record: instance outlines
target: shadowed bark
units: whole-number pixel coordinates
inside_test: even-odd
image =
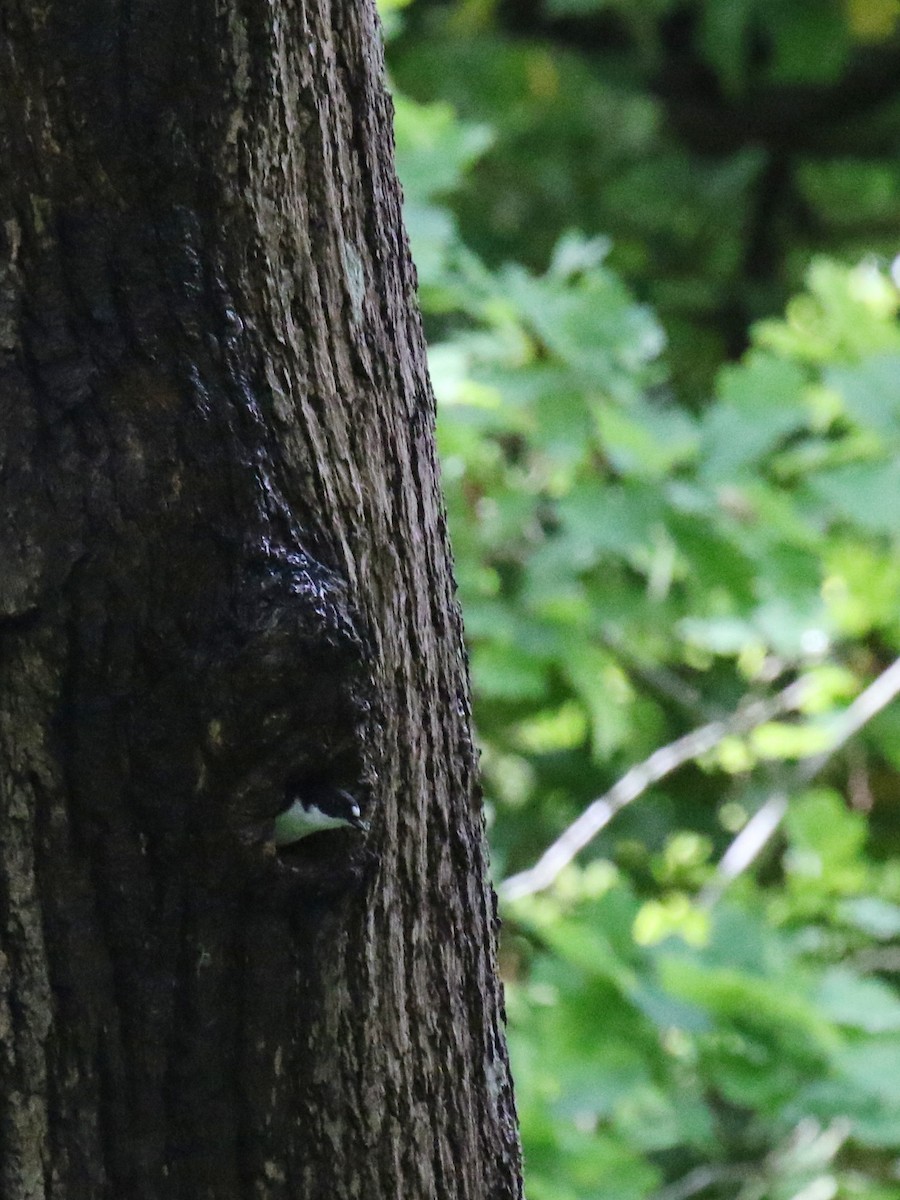
[[[433,407],[395,176],[380,48],[372,6],[356,0],[43,0],[0,0],[0,1192],[5,1200],[372,1198],[498,1200],[520,1196],[517,1140],[494,962],[495,913],[486,870],[464,657],[435,465]],[[270,835],[287,787],[309,780],[351,790],[371,820],[370,833],[331,831],[276,852]]]

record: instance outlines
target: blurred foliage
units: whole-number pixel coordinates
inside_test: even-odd
[[[900,215],[900,14],[896,0],[478,0],[442,3],[418,1],[408,12],[406,32],[392,46],[391,65],[399,87],[418,101],[448,101],[463,119],[491,125],[496,140],[492,151],[448,200],[469,245],[494,266],[508,258],[542,271],[560,237],[571,228],[612,237],[611,266],[626,277],[640,298],[652,301],[669,335],[668,363],[681,398],[701,403],[722,360],[743,348],[751,321],[777,311],[800,285],[811,255],[826,252],[854,259],[871,252],[895,255]]]
[[[809,786],[795,765],[827,744],[837,715],[900,651],[900,296],[889,268],[900,247],[900,7],[891,0],[694,0],[399,3],[383,4],[394,81],[398,156],[439,404],[438,435],[471,662],[497,879],[526,868],[588,803],[661,745],[803,675],[809,682],[802,709],[721,744],[623,810],[549,891],[506,904],[502,953],[529,1200],[891,1200],[900,1190],[900,714],[890,706]],[[789,793],[788,812],[774,844],[720,896],[709,888],[726,848],[776,788]]]

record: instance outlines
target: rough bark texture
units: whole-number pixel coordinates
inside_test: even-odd
[[[0,1195],[6,1200],[305,1198],[501,1198],[519,1196],[517,1143],[494,961],[494,907],[487,882],[464,660],[434,459],[432,403],[392,160],[389,114],[373,7],[357,0],[0,0]],[[354,790],[372,818],[369,836],[333,831],[276,854],[269,838],[287,783],[308,777]]]

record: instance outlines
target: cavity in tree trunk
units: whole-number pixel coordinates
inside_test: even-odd
[[[463,648],[435,467],[432,402],[397,187],[375,14],[364,0],[0,0],[0,1192],[5,1200],[324,1198],[496,1200],[520,1195],[517,1144],[494,960],[495,913],[486,871]],[[271,822],[291,787],[341,786],[361,801],[371,832],[333,830],[276,851]]]

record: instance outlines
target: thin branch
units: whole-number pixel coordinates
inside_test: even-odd
[[[841,749],[900,693],[900,658],[898,658],[875,679],[848,707],[835,721],[831,743],[822,752],[805,760],[798,772],[798,782],[802,784],[810,782],[820,773],[837,751]]]
[[[731,1183],[743,1183],[758,1176],[758,1168],[751,1163],[745,1166],[724,1164],[720,1165],[703,1165],[693,1169],[680,1180],[666,1186],[654,1194],[651,1200],[686,1200],[713,1186],[724,1182]]]
[[[710,908],[718,900],[727,886],[753,863],[777,831],[788,809],[788,793],[780,790],[773,793],[753,815],[726,849],[716,869],[715,876],[702,888],[697,903]]]
[[[664,666],[648,666],[643,664],[631,650],[625,637],[608,626],[604,626],[599,635],[601,642],[622,665],[627,674],[643,685],[646,690],[672,702],[694,720],[711,720],[717,716],[713,706],[707,703],[700,690],[684,680],[674,671]]]
[[[900,975],[900,947],[876,946],[863,948],[854,954],[846,961],[850,967],[863,974],[876,972],[896,974]]]
[[[685,1176],[655,1192],[650,1200],[686,1200],[721,1183],[744,1184],[737,1197],[759,1197],[770,1194],[772,1184],[791,1176],[799,1166],[801,1170],[818,1167],[824,1171],[833,1161],[850,1134],[852,1123],[842,1118],[835,1119],[823,1130],[814,1119],[802,1118],[781,1145],[774,1148],[761,1163],[733,1164],[703,1164],[690,1170]],[[813,1193],[804,1189],[794,1198]]]
[[[793,775],[790,788],[773,793],[729,845],[721,859],[715,875],[701,892],[700,903],[709,906],[716,902],[730,883],[752,864],[777,831],[787,811],[788,804],[787,793],[809,784],[819,775],[838,751],[900,693],[900,658],[898,658],[863,691],[834,722],[831,739],[824,750],[801,761]]]
[[[710,723],[657,750],[641,763],[633,767],[602,796],[591,803],[544,853],[534,866],[503,881],[499,888],[500,897],[509,901],[543,890],[552,884],[561,872],[575,857],[611,820],[620,810],[683,765],[707,753],[730,736],[744,735],[782,713],[798,708],[808,690],[808,681],[804,676],[772,697],[751,700],[742,705],[731,717]]]

